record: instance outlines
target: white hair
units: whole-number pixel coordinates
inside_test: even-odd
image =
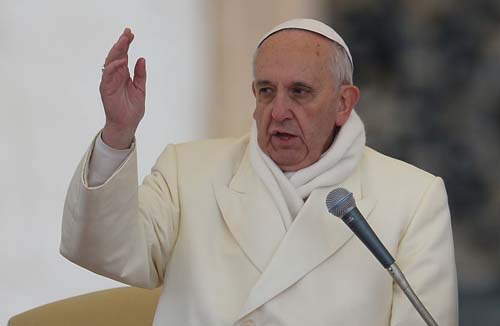
[[[331,71],[338,82],[338,85],[353,85],[353,66],[345,49],[340,45],[334,42],[335,51],[333,51],[331,63]]]

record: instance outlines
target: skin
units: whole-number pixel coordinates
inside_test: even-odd
[[[256,100],[256,107],[253,115],[257,126],[259,147],[284,171],[296,171],[315,163],[330,146],[339,127],[345,124],[358,100],[360,95],[359,89],[352,85],[339,85],[330,67],[332,51],[336,51],[331,40],[315,33],[301,30],[284,30],[274,34],[264,41],[259,50],[255,63],[255,78],[252,84],[252,90]]]
[[[124,149],[129,148],[134,138],[135,132],[141,119],[144,115],[145,109],[146,83],[146,63],[144,58],[139,58],[135,64],[133,80],[131,77],[128,67],[128,49],[134,38],[133,34],[129,28],[126,28],[118,40],[113,46],[106,57],[101,82],[99,87],[106,117],[106,122],[103,129],[102,138],[105,143],[109,146],[116,149]]]

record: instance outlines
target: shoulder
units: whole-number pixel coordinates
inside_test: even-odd
[[[238,138],[227,138],[211,139],[175,144],[169,144],[160,156],[156,164],[157,167],[171,166],[175,165],[178,173],[186,175],[200,177],[203,175],[212,175],[220,173],[231,175],[235,173],[243,157],[248,145],[249,139],[248,134]]]
[[[435,182],[442,179],[430,173],[403,161],[387,156],[368,147],[365,147],[360,166],[364,186],[371,191],[378,192],[377,189],[384,189],[385,194],[395,195],[396,193],[419,197]]]
[[[401,160],[390,157],[379,152],[369,147],[365,147],[363,155],[363,162],[365,166],[371,169],[375,170],[379,173],[387,173],[393,175],[398,175],[410,177],[413,176],[421,178],[431,178],[436,177],[430,173],[408,163]]]
[[[239,138],[228,138],[210,139],[184,143],[174,145],[179,163],[187,166],[192,166],[199,167],[201,166],[206,169],[215,168],[230,171],[234,171],[241,161],[247,148],[249,141],[248,135],[245,135]]]
[[[238,138],[224,138],[208,139],[176,144],[174,145],[179,156],[194,157],[201,157],[207,159],[215,156],[216,157],[222,156],[225,158],[229,155],[243,156],[242,155],[248,144],[248,134]]]

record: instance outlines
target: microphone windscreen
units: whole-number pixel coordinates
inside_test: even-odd
[[[329,193],[326,198],[326,205],[329,212],[336,216],[341,218],[349,211],[356,206],[354,198],[351,192],[350,192],[344,188],[336,188]]]

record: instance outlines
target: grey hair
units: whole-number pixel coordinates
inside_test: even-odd
[[[353,66],[348,55],[346,51],[339,43],[333,42],[335,49],[334,54],[333,52],[330,69],[336,79],[337,77],[338,85],[353,85]]]
[[[330,70],[337,82],[338,88],[342,85],[353,85],[353,66],[347,53],[345,49],[341,45],[337,43],[332,41],[334,49],[332,52],[330,63]],[[256,60],[259,52],[260,46],[254,51],[252,64],[253,66],[253,75],[255,79]]]

